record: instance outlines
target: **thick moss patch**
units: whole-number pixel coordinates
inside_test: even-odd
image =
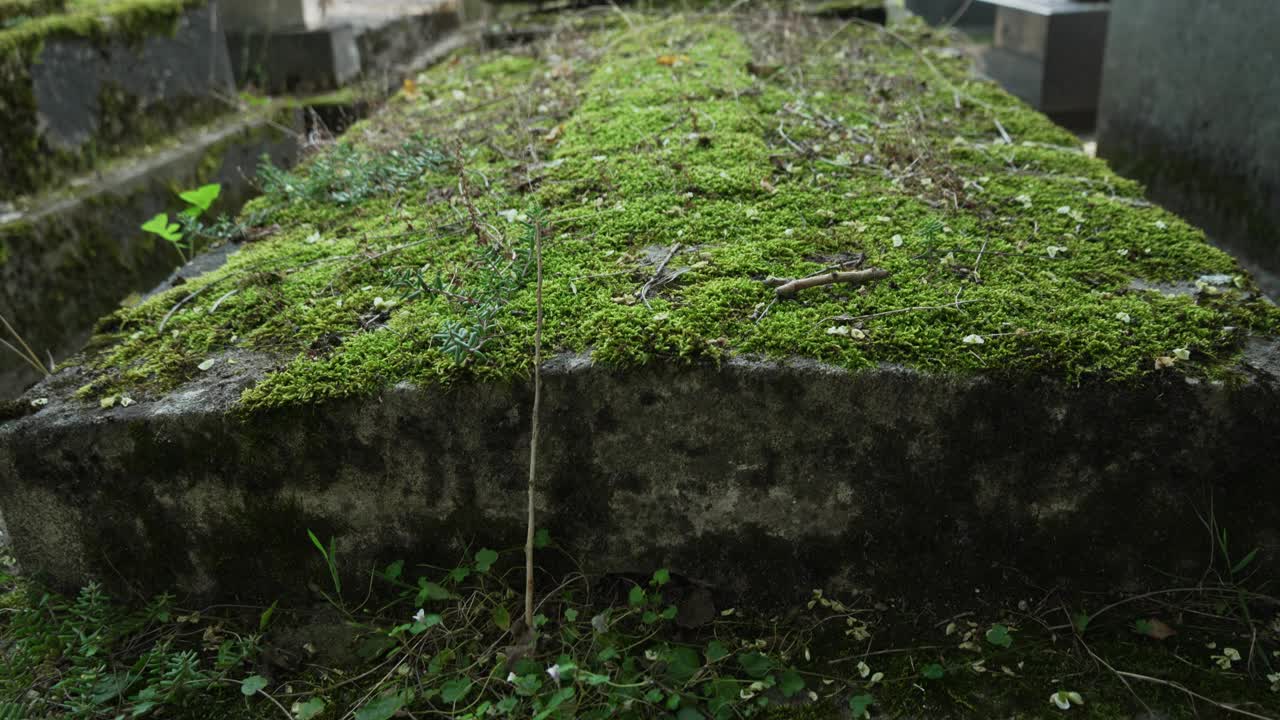
[[[1200,231],[1141,199],[1141,188],[1080,153],[1075,138],[989,83],[977,80],[941,37],[916,22],[890,28],[806,16],[628,15],[567,19],[550,42],[501,54],[464,54],[424,75],[386,110],[357,128],[300,176],[284,176],[249,211],[275,234],[238,252],[223,269],[106,319],[88,364],[99,374],[85,394],[162,392],[198,373],[201,364],[234,347],[278,352],[282,365],[244,395],[246,408],[288,405],[374,392],[395,382],[518,377],[530,370],[534,299],[522,252],[534,225],[544,236],[546,341],[554,351],[591,351],[597,362],[623,366],[653,361],[690,362],[739,353],[809,357],[855,370],[892,362],[930,371],[1035,374],[1132,382],[1163,372],[1214,378],[1226,376],[1249,333],[1274,334],[1280,323],[1232,258],[1208,245]],[[778,300],[765,277],[803,277],[834,266],[883,268],[890,277],[865,286],[830,285]],[[477,324],[477,305],[499,276],[516,278],[486,323]],[[458,354],[449,333],[475,331],[475,351]],[[1179,283],[1193,292],[1160,292]]]

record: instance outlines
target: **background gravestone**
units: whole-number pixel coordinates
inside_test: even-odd
[[[1280,56],[1274,30],[1280,26],[1280,4],[1272,0],[1117,0],[1112,7],[1099,117],[1099,153],[1123,173],[1146,182],[1152,197],[1184,214],[1249,261],[1274,274],[1280,270],[1280,76],[1275,72]],[[1280,284],[1275,276],[1264,284],[1274,295]]]

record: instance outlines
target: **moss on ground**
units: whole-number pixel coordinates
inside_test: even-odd
[[[199,364],[230,348],[246,347],[279,355],[280,367],[243,395],[246,410],[368,394],[395,383],[515,378],[530,371],[535,291],[529,282],[503,297],[478,353],[451,355],[440,331],[474,326],[475,297],[494,281],[476,246],[495,245],[517,258],[527,213],[538,216],[544,233],[546,342],[551,351],[592,352],[595,361],[621,367],[654,361],[714,361],[732,354],[809,357],[857,371],[891,363],[942,373],[1045,374],[1071,381],[1143,382],[1161,374],[1228,378],[1249,334],[1276,334],[1280,320],[1232,258],[1207,244],[1202,232],[1141,198],[1141,188],[1082,153],[1075,138],[992,84],[975,78],[942,36],[915,22],[889,28],[801,16],[595,14],[563,19],[553,41],[499,53],[462,53],[429,72],[377,116],[355,127],[325,158],[352,157],[350,169],[313,161],[311,183],[337,190],[307,199],[277,188],[245,211],[275,234],[240,250],[224,268],[105,319],[87,365],[96,375],[84,395],[159,394],[198,374]],[[860,288],[832,284],[780,301],[762,279],[808,275],[859,259],[891,276]],[[395,182],[369,185],[368,166],[405,164],[390,152],[416,134],[445,158]],[[1218,274],[1191,294],[1140,289],[1149,285],[1192,283]],[[402,279],[416,272],[434,282],[411,295]]]

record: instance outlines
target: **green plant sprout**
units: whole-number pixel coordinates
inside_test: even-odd
[[[160,213],[141,225],[142,230],[158,236],[166,241],[177,250],[184,264],[188,262],[194,257],[197,237],[205,233],[207,229],[201,222],[201,218],[210,208],[220,195],[221,184],[205,184],[196,189],[179,193],[179,197],[187,203],[187,207],[175,216],[176,222],[171,222],[168,213]]]

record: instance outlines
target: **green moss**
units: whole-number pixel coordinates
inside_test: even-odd
[[[537,206],[546,222],[546,341],[551,351],[591,352],[600,363],[691,362],[744,353],[810,357],[855,370],[891,362],[930,371],[1052,375],[1070,381],[1140,382],[1161,372],[1213,378],[1228,375],[1248,332],[1276,333],[1278,312],[1257,300],[1236,261],[1206,243],[1202,233],[1140,198],[1141,188],[1081,153],[1073,136],[989,83],[972,79],[964,63],[942,51],[944,39],[917,22],[884,29],[793,18],[781,43],[781,27],[752,16],[634,16],[567,27],[555,46],[501,54],[465,54],[420,78],[419,90],[348,132],[348,142],[388,151],[416,132],[459,152],[452,167],[432,170],[394,192],[349,205],[261,201],[248,210],[281,231],[240,251],[225,268],[108,319],[91,364],[101,375],[89,391],[162,392],[196,374],[199,361],[231,347],[278,353],[285,364],[243,396],[247,410],[371,393],[392,383],[515,378],[529,372],[534,294],[529,286],[512,295],[481,357],[458,365],[432,337],[447,323],[465,318],[465,302],[440,294],[425,294],[385,312],[374,300],[400,297],[392,275],[410,268],[449,280],[458,296],[477,283],[473,234],[458,192],[458,167],[465,165],[478,215],[512,242],[525,230],[498,213]],[[859,252],[891,278],[862,288],[828,285],[779,302],[761,279],[813,274]],[[1236,277],[1220,294],[1179,295],[1136,289],[1133,283],[1190,283],[1206,273]],[[677,277],[641,293],[665,256]],[[201,292],[171,315],[159,334],[159,322],[191,291]],[[1165,365],[1185,348],[1190,358]]]

